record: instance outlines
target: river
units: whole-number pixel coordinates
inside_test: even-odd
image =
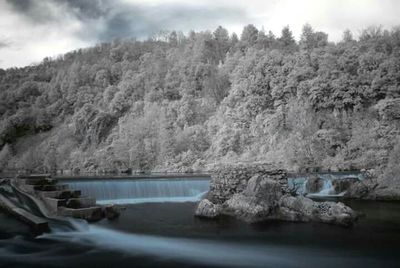
[[[4,214],[0,214],[0,267],[160,267],[325,267],[399,267],[400,259],[397,248],[400,241],[400,203],[359,201],[346,201],[352,208],[365,214],[354,227],[349,228],[317,223],[302,223],[272,222],[249,225],[230,218],[222,218],[215,221],[200,219],[193,217],[199,195],[203,191],[204,181],[196,179],[179,182],[172,180],[152,180],[142,183],[125,181],[124,190],[127,195],[120,198],[129,201],[119,219],[112,221],[105,220],[89,225],[77,220],[73,223],[78,227],[74,232],[53,228],[52,232],[38,237],[33,237],[25,226]],[[133,201],[137,189],[149,189],[153,194],[144,194],[137,196],[141,201]],[[112,188],[104,184],[92,185],[86,191]],[[103,197],[109,199],[119,199],[112,193]],[[126,190],[130,184],[136,191]],[[112,189],[119,191],[120,184]],[[106,194],[100,190],[97,194]],[[168,197],[173,198],[167,202]]]

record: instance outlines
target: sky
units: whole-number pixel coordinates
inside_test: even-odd
[[[0,68],[20,67],[40,62],[45,56],[53,57],[75,49],[92,46],[100,42],[111,41],[116,38],[132,38],[143,39],[163,30],[176,30],[186,32],[191,31],[214,30],[220,25],[239,35],[246,24],[253,24],[260,29],[271,30],[278,37],[284,26],[289,25],[297,39],[305,22],[311,24],[315,30],[327,32],[331,41],[339,41],[344,30],[349,29],[356,36],[364,28],[374,25],[379,25],[388,29],[400,25],[400,1],[396,0],[209,0],[55,0],[0,0]]]

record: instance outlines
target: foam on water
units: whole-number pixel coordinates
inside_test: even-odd
[[[299,252],[299,249],[284,247],[286,248],[270,245],[266,246],[247,244],[218,242],[209,240],[165,237],[128,233],[118,231],[97,226],[90,226],[88,230],[84,231],[68,232],[56,232],[43,235],[37,239],[48,239],[63,242],[72,242],[103,249],[121,251],[132,256],[142,256],[155,257],[161,259],[167,258],[179,261],[208,265],[219,265],[227,267],[265,267],[265,264],[272,265],[271,267],[297,267],[300,257],[311,262],[310,258],[316,259],[320,256],[312,256]]]
[[[98,204],[103,204],[113,203],[116,204],[135,204],[144,203],[167,202],[198,202],[209,189],[209,179],[170,179],[136,180],[120,179],[118,180],[105,180],[83,181],[72,181],[68,182],[71,189],[81,190],[83,195],[84,195],[96,198]]]
[[[306,195],[310,197],[340,197],[345,195],[345,191],[340,193],[336,193],[332,183],[333,180],[338,180],[348,178],[357,178],[359,181],[364,179],[361,173],[324,173],[326,174],[321,173],[317,176],[322,179],[323,183],[322,189],[316,193],[308,193],[306,189],[306,184],[309,177],[296,177],[288,178],[288,184],[291,189],[295,189],[298,194]]]

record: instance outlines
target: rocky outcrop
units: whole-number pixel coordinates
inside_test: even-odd
[[[235,194],[223,204],[223,212],[226,214],[235,216],[247,222],[257,222],[274,216],[280,199],[282,195],[281,185],[277,181],[262,175],[254,175],[248,182],[247,186],[243,192]]]
[[[370,199],[370,197],[371,193],[376,185],[370,183],[366,181],[358,181],[351,185],[347,190],[344,196],[344,197],[358,199]]]
[[[307,180],[305,186],[306,193],[315,193],[319,192],[323,189],[323,185],[324,185],[323,179],[319,178],[318,176],[312,175]]]
[[[250,178],[251,178],[255,175],[259,175],[267,177],[280,183],[283,189],[288,190],[287,178],[285,170],[278,169],[268,164],[257,164],[253,165],[243,164],[235,166],[226,165],[217,169],[212,176],[210,187],[210,194],[208,197],[210,201],[216,204],[221,204],[232,197],[236,193],[240,193],[245,189]]]
[[[336,179],[332,180],[332,185],[335,193],[337,194],[342,193],[346,191],[354,184],[360,181],[358,180],[360,179],[353,177],[350,177],[346,178]]]
[[[366,199],[376,200],[387,201],[396,201],[400,200],[400,187],[378,186],[380,187],[376,187],[371,193],[369,193]]]
[[[349,207],[340,202],[316,202],[308,198],[301,196],[291,196],[287,195],[280,199],[280,202],[278,219],[290,221],[316,221],[320,222],[340,225],[345,226],[349,226],[353,224],[357,216],[355,212]]]
[[[363,172],[364,180],[356,182],[350,185],[345,194],[344,197],[348,198],[370,200],[380,200],[387,201],[396,200],[400,200],[400,187],[397,182],[399,178],[395,178],[390,181],[385,180],[381,177],[384,175],[379,176],[374,170],[367,170]],[[397,174],[393,176],[398,176]]]
[[[104,217],[108,219],[109,220],[113,220],[119,217],[121,213],[120,209],[121,208],[115,205],[111,204],[110,205],[106,205],[103,209],[104,213]]]
[[[214,218],[220,215],[226,215],[233,216],[247,222],[251,223],[269,220],[302,221],[316,221],[347,226],[352,225],[356,219],[356,215],[352,209],[341,203],[329,202],[316,202],[308,198],[301,196],[292,196],[287,186],[287,182],[286,173],[282,170],[261,170],[262,166],[255,166],[254,170],[251,166],[245,167],[239,166],[238,168],[234,167],[226,168],[212,177],[211,189],[206,199],[201,201],[195,213],[196,216],[208,218]],[[221,188],[224,185],[226,189]]]
[[[220,213],[221,211],[221,207],[218,205],[213,204],[212,202],[207,199],[203,199],[199,204],[196,210],[195,215],[201,217],[209,218],[213,218],[217,217]]]

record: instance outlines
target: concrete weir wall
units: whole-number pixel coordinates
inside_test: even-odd
[[[35,232],[40,234],[49,230],[49,221],[54,220],[68,222],[67,217],[71,217],[84,219],[88,221],[96,221],[105,217],[112,219],[119,216],[119,209],[114,206],[98,206],[94,198],[82,196],[80,191],[76,190],[70,190],[67,184],[58,184],[56,180],[45,174],[39,175],[20,175],[15,178],[9,180],[7,185],[8,191],[2,188],[4,195],[0,193],[0,206],[17,218],[31,226]],[[32,210],[25,207],[26,200],[37,209]]]
[[[6,211],[27,224],[32,228],[35,233],[40,234],[49,230],[49,225],[47,220],[41,217],[39,217],[31,213],[26,210],[19,207],[4,196],[0,195],[0,207],[1,207],[6,210]]]

